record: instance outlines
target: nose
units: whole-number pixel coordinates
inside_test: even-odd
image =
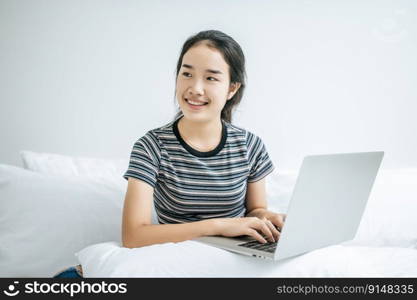
[[[191,95],[204,95],[204,85],[202,81],[198,79],[196,79],[191,82],[187,92]]]

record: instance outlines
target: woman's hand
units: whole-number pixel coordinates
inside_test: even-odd
[[[265,211],[262,215],[261,213],[261,218],[270,221],[274,227],[276,227],[278,231],[281,231],[282,227],[283,228],[286,217],[286,214],[275,213],[270,211],[265,210]]]
[[[278,228],[279,232],[283,228],[286,217],[286,214],[276,213],[263,208],[258,208],[251,211],[246,215],[249,217],[257,217],[261,219],[266,219],[270,221],[274,226]]]
[[[264,221],[268,226],[272,232],[279,232],[274,236],[277,241],[279,239],[281,230],[283,228],[286,217],[286,214],[277,213],[270,211],[267,210],[263,208],[257,208],[259,209],[255,209],[248,213],[247,217],[256,217]]]
[[[271,221],[265,218],[261,219],[257,217],[244,217],[240,218],[223,218],[215,219],[217,224],[217,233],[222,236],[231,237],[246,235],[250,236],[262,243],[267,243],[267,238],[269,242],[274,242],[278,240],[280,234]]]

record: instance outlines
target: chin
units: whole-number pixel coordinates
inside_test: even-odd
[[[183,113],[184,117],[189,120],[198,121],[202,121],[206,119],[208,118],[203,116],[199,115],[201,116],[195,114],[189,113]]]
[[[206,122],[210,120],[211,118],[209,116],[201,114],[195,114],[187,112],[184,113],[184,110],[183,112],[183,116],[188,120],[195,122]]]

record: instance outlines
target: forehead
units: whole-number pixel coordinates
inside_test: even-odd
[[[223,72],[228,72],[228,65],[224,59],[222,53],[218,50],[216,48],[210,47],[203,43],[198,44],[192,47],[184,54],[182,62],[184,64],[192,65],[196,69],[206,70],[207,69],[214,69],[219,70]]]

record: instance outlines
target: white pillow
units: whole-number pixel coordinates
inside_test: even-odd
[[[288,209],[289,202],[294,188],[298,173],[293,170],[274,170],[271,174],[266,177],[266,195],[268,203],[268,209],[273,210],[271,211],[282,213],[286,213]]]
[[[24,168],[30,170],[49,175],[68,177],[81,176],[91,180],[114,186],[126,192],[127,182],[122,176],[128,167],[128,160],[118,159],[105,159],[81,157],[74,157],[65,155],[49,153],[41,153],[23,150],[20,153],[23,163]]]
[[[127,189],[127,180],[123,178],[123,176],[127,169],[129,164],[128,160],[118,159],[105,159],[81,157],[74,157],[65,155],[50,153],[40,153],[31,151],[23,150],[20,154],[23,162],[24,168],[47,175],[70,178],[77,177],[104,184],[116,188],[125,193]],[[152,224],[158,224],[157,216],[154,206],[152,206],[151,221]]]
[[[121,241],[121,222],[124,193],[114,187],[78,178],[72,179],[46,175],[7,165],[0,164],[0,277],[50,277],[64,268],[79,263],[74,253],[89,245],[106,241]]]
[[[362,245],[399,247],[417,248],[417,218],[414,216],[417,211],[417,169],[409,169],[383,170],[378,174],[359,228],[355,238],[351,244]]]

